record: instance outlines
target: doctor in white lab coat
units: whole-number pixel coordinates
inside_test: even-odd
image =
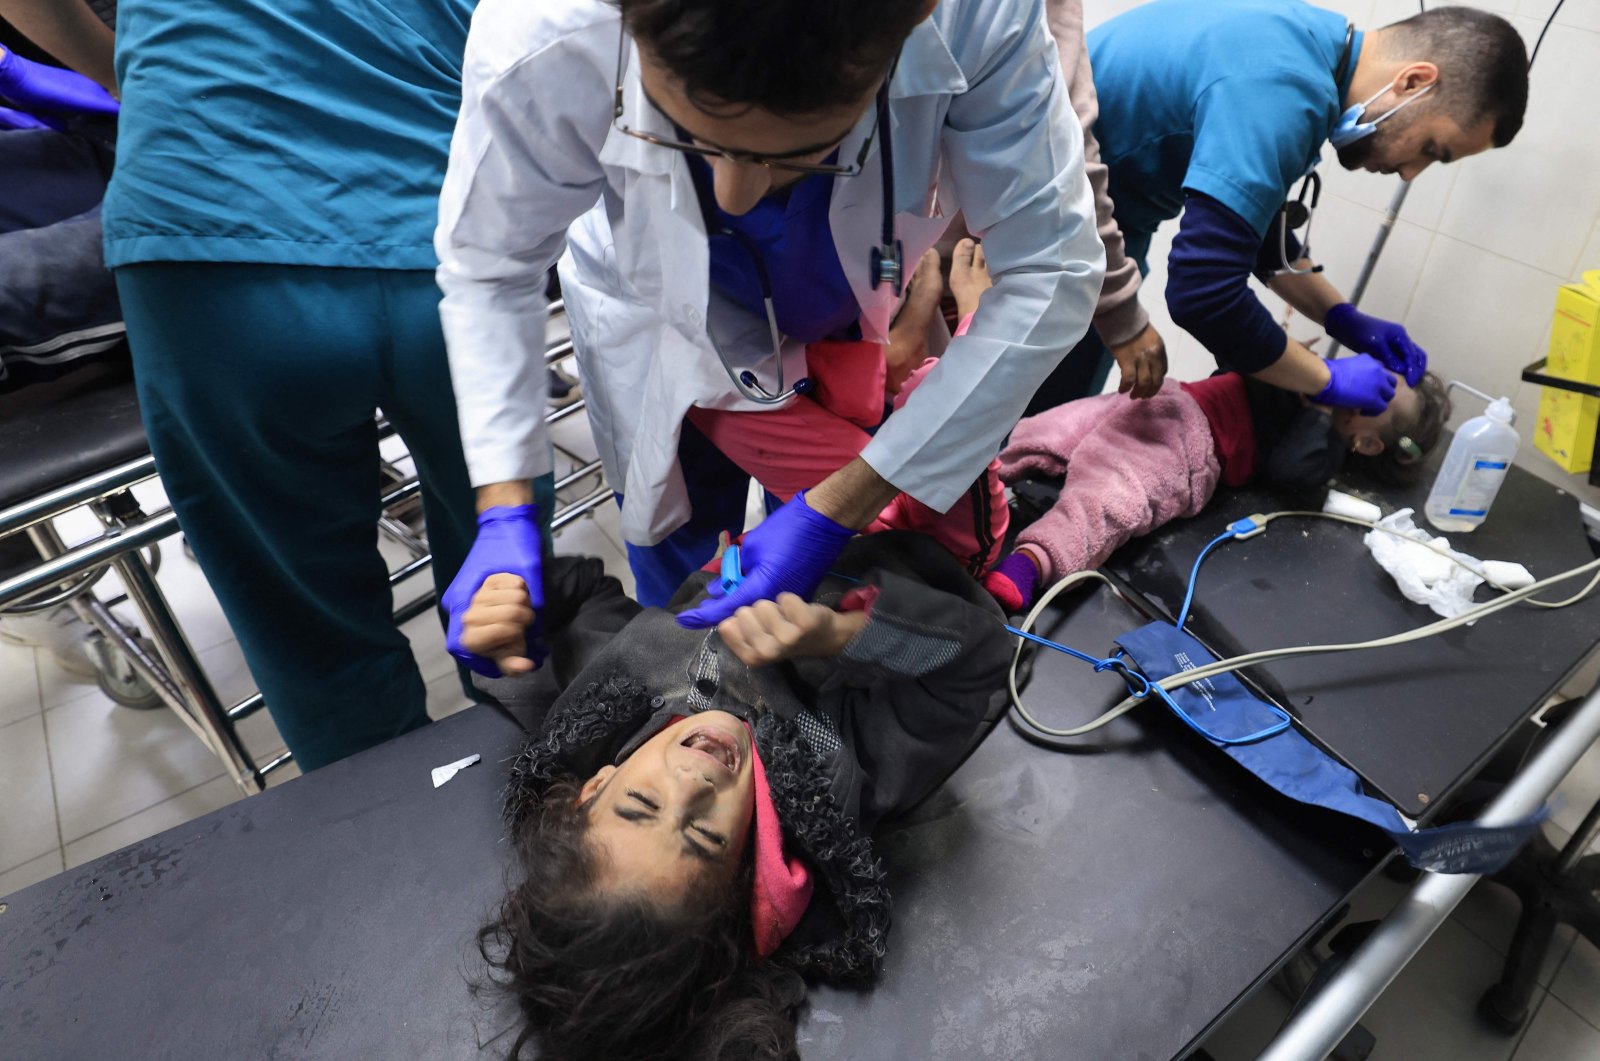
[[[656,546],[684,526],[694,506],[678,457],[685,413],[691,406],[760,411],[733,383],[716,347],[735,371],[749,367],[771,389],[779,376],[766,321],[722,297],[710,283],[706,226],[685,153],[635,134],[728,150],[710,157],[717,206],[739,215],[784,175],[747,156],[777,157],[830,136],[841,162],[854,159],[877,130],[877,85],[855,105],[789,121],[757,107],[707,107],[625,29],[623,12],[601,0],[485,0],[476,10],[467,47],[463,106],[454,136],[436,237],[443,320],[468,464],[483,516],[479,542],[446,606],[462,606],[488,574],[507,569],[526,576],[538,607],[536,543],[515,524],[528,522],[529,481],[553,467],[545,424],[544,273],[556,259],[596,443],[609,481],[623,497],[622,532],[632,547]],[[905,36],[887,86],[893,157],[893,211],[907,273],[959,209],[983,244],[995,280],[967,334],[951,341],[938,366],[850,464],[775,514],[745,542],[745,584],[726,607],[814,587],[849,533],[866,525],[901,490],[936,509],[947,510],[980,474],[1038,386],[1087,329],[1101,289],[1104,260],[1083,160],[1083,145],[1040,0],[941,0]],[[837,256],[858,305],[861,337],[884,342],[899,301],[895,286],[870,276],[883,213],[881,139],[871,144],[859,175],[834,177],[828,219]],[[718,9],[734,20],[750,8],[733,0],[622,0],[630,26],[637,6]],[[851,0],[765,0],[790,5],[801,20],[822,5],[848,12]],[[785,385],[803,374],[803,343],[784,342]],[[636,572],[650,550],[632,548]]]

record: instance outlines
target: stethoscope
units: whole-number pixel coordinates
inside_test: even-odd
[[[1301,276],[1321,273],[1324,266],[1313,264],[1310,268],[1298,269],[1290,259],[1288,247],[1288,233],[1304,227],[1305,232],[1301,241],[1301,257],[1311,257],[1311,234],[1316,210],[1319,204],[1322,183],[1314,162],[1303,178],[1296,196],[1286,201],[1274,219],[1282,266],[1274,273]],[[1347,23],[1347,31],[1341,55],[1335,73],[1335,84],[1342,83],[1352,57],[1355,26]]]
[[[768,390],[751,369],[735,370],[707,320],[706,332],[718,359],[733,385],[744,399],[760,405],[782,404],[797,394],[806,394],[811,388],[811,381],[804,376],[785,389],[781,333],[776,318],[771,280],[759,247],[745,234],[722,225],[717,233],[731,238],[751,256],[755,264],[776,363],[776,390]],[[903,293],[903,245],[896,237],[893,200],[894,180],[892,137],[888,104],[890,79],[886,78],[876,97],[877,127],[881,132],[882,220],[879,245],[871,250],[869,275],[873,289],[889,283],[897,298]],[[708,218],[716,215],[711,211],[703,211]]]

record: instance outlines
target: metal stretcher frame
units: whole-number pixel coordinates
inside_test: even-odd
[[[1480,876],[1424,874],[1419,882],[1350,957],[1343,967],[1291,1018],[1259,1057],[1257,1061],[1317,1061],[1328,1056],[1388,987],[1478,881]],[[1494,801],[1481,817],[1486,823],[1507,822],[1526,815],[1545,802],[1590,746],[1600,739],[1600,689],[1588,694],[1581,707],[1554,732],[1545,746]]]
[[[259,691],[229,707],[222,704],[141,552],[182,530],[170,505],[149,514],[142,511],[129,492],[133,486],[158,477],[154,457],[148,454],[0,510],[0,537],[26,532],[46,559],[22,574],[0,580],[0,611],[56,591],[50,603],[69,603],[125,656],[130,665],[219,760],[242,791],[249,795],[264,790],[267,776],[293,761],[288,751],[258,765],[238,735],[237,724],[266,706]],[[388,574],[391,588],[429,567],[432,558],[425,543],[391,513],[394,508],[421,493],[419,478],[395,476],[400,480],[381,499],[380,531],[408,549],[412,558]],[[552,529],[557,531],[613,499],[598,459],[585,462],[563,450],[575,467],[554,484],[558,493],[593,476],[595,488],[553,513]],[[89,590],[107,568],[117,572],[157,651],[152,655]],[[98,537],[69,548],[53,528],[52,519],[86,505],[94,513],[104,530]],[[394,611],[398,625],[431,609],[437,596],[431,587]],[[547,367],[574,355],[570,339],[551,342],[544,357]],[[581,399],[546,415],[547,424],[557,423],[586,409]],[[564,311],[561,299],[550,303],[551,317]]]

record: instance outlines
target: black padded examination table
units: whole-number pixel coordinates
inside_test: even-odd
[[[1421,819],[1476,772],[1516,727],[1540,707],[1587,658],[1600,638],[1600,591],[1566,609],[1542,610],[1522,604],[1436,637],[1388,648],[1280,661],[1248,672],[1300,721],[1306,731],[1411,817]],[[1433,611],[1405,600],[1362,543],[1363,529],[1319,519],[1276,520],[1261,537],[1218,546],[1204,563],[1188,629],[1221,656],[1294,645],[1360,641],[1393,634],[1438,620]],[[1539,579],[1595,559],[1585,537],[1577,499],[1514,466],[1486,522],[1472,534],[1447,535],[1453,547],[1481,559],[1520,561]],[[1282,498],[1247,490],[1222,494],[1201,516],[1166,528],[1121,550],[1106,567],[1143,595],[1177,612],[1195,556],[1234,518],[1288,507]],[[1415,506],[1417,525],[1434,532],[1421,515],[1432,470],[1410,491],[1384,491],[1386,509]],[[1539,594],[1545,600],[1565,599],[1584,587],[1586,578],[1569,580]],[[1496,595],[1480,587],[1478,601]]]
[[[505,1004],[473,996],[474,932],[501,891],[504,849],[496,804],[507,758],[521,732],[494,709],[481,705],[384,746],[263,793],[0,900],[0,1054],[27,1059],[278,1057],[503,1057],[513,1016]],[[1258,797],[1251,780],[1189,739],[1174,720],[1141,712],[1121,720],[1076,755],[1033,748],[1002,723],[941,792],[896,826],[883,847],[898,897],[886,979],[875,993],[816,991],[801,1030],[803,1056],[815,1058],[1165,1058],[1175,1055],[1329,914],[1380,858],[1363,836],[1325,835],[1305,815]],[[1089,710],[1115,701],[1121,685],[1063,657],[1040,660],[1033,704],[1065,698]],[[1115,635],[1138,617],[1104,589],[1078,603],[1053,633],[1079,642]],[[434,790],[429,769],[476,752],[484,759]]]
[[[1062,753],[1031,745],[1003,723],[933,798],[887,830],[882,846],[897,899],[885,979],[874,992],[814,989],[800,1031],[803,1057],[861,1059],[1156,1059],[1182,1056],[1205,1031],[1325,924],[1387,854],[1379,837],[1276,797],[1158,708],[1142,707]],[[521,740],[516,724],[482,706],[11,895],[0,915],[0,1055],[25,1058],[144,1057],[448,1058],[504,1055],[514,1017],[505,1002],[473,995],[474,933],[501,892],[504,851],[497,802],[506,758]],[[1408,670],[1373,661],[1328,669],[1325,680],[1284,669],[1291,707],[1372,777],[1387,761],[1434,764],[1441,792],[1470,772],[1600,636],[1592,606],[1570,609],[1536,637],[1502,629],[1474,649],[1435,640]],[[1317,579],[1285,542],[1303,529],[1278,525],[1265,538],[1218,548],[1201,580],[1201,632],[1218,645],[1227,631],[1251,647],[1351,635],[1346,625],[1416,625],[1426,618],[1367,577],[1356,532],[1328,539],[1342,577]],[[1494,519],[1469,547],[1549,572],[1583,558],[1559,521],[1571,501],[1519,475],[1508,484],[1495,516],[1527,528],[1518,546],[1490,547]],[[1121,683],[1066,657],[1042,653],[1026,697],[1031,709],[1056,721],[1087,719],[1122,696]],[[1041,631],[1078,647],[1100,647],[1145,619],[1104,587],[1072,596],[1042,624]],[[1211,514],[1162,538],[1168,559],[1118,558],[1133,580],[1170,602],[1162,567],[1186,571],[1199,544],[1215,533]],[[484,759],[436,791],[429,770],[474,752]],[[1300,593],[1305,580],[1331,582],[1349,617]],[[1425,664],[1450,694],[1393,693],[1389,683],[1419,682]],[[1262,590],[1251,578],[1280,586],[1268,609],[1235,603]],[[1491,650],[1513,677],[1483,662],[1461,683],[1456,671]]]

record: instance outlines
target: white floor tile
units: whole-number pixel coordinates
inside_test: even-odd
[[[457,674],[453,670],[449,673],[436,678],[427,683],[427,713],[431,719],[438,721],[470,706],[472,702],[466,695],[460,684]]]
[[[550,438],[555,445],[586,462],[597,459],[598,452],[587,417],[583,414],[575,414],[549,427]]]
[[[0,874],[0,899],[48,878],[60,872],[64,869],[61,851],[59,847],[44,855]]]
[[[1570,949],[1550,987],[1551,994],[1560,1000],[1591,1024],[1600,1027],[1600,951],[1585,938],[1579,937]]]
[[[67,844],[64,851],[66,869],[71,869],[191,820],[245,797],[229,777],[216,778]]]
[[[47,753],[43,715],[35,715],[0,728],[0,869],[11,870],[59,848],[60,843],[55,802]]]
[[[1452,914],[1452,918],[1490,946],[1499,955],[1505,955],[1510,946],[1521,911],[1521,904],[1510,890],[1488,881],[1478,883]],[[1570,926],[1557,926],[1536,980],[1541,986],[1550,987],[1578,934]]]
[[[184,553],[179,536],[162,542],[163,559],[157,578],[163,593],[193,649],[199,653],[235,636],[216,597],[199,566]],[[130,608],[127,615],[139,622]]]
[[[59,666],[48,652],[36,653],[36,668],[39,698],[42,710],[46,711],[100,693],[94,679],[69,673]]]
[[[1531,1022],[1515,1054],[1516,1061],[1591,1061],[1600,1056],[1600,1030],[1585,1021],[1557,998],[1551,997],[1541,1006]]]
[[[1480,995],[1499,977],[1500,955],[1462,926],[1452,921],[1443,925],[1361,1021],[1379,1041],[1372,1061],[1504,1061],[1511,1056],[1517,1042],[1490,1029],[1475,1014]]]
[[[620,554],[626,555],[625,541],[620,526],[621,509],[613,502],[595,510],[591,520]]]
[[[0,727],[37,714],[42,711],[35,649],[25,646],[0,643]]]
[[[607,534],[600,521],[600,516],[581,518],[567,524],[554,533],[554,545],[556,553],[562,555],[586,555],[605,559],[611,554],[619,553],[620,549],[616,542]]]
[[[409,640],[420,671],[425,682],[455,671],[455,661],[446,651],[444,630],[434,610],[430,610],[404,624],[402,630]]]
[[[221,763],[168,708],[140,711],[119,707],[97,692],[46,712],[43,717],[50,737],[50,764],[56,787],[62,839],[68,843],[222,775]]]

